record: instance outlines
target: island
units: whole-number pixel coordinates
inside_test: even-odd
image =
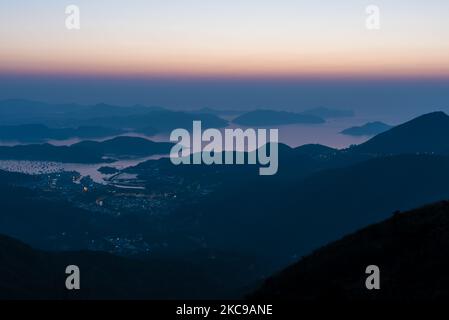
[[[377,122],[370,122],[365,124],[361,126],[357,126],[351,127],[342,131],[341,130],[341,134],[353,136],[374,136],[389,130],[394,127],[379,121],[375,121]]]

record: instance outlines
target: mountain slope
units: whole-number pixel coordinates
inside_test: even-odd
[[[330,156],[335,154],[340,150],[326,146],[318,144],[307,144],[295,148],[294,150],[295,154],[298,154],[307,155],[313,158],[322,158]]]
[[[187,262],[165,258],[151,258],[142,260],[120,257],[105,253],[84,251],[74,252],[47,252],[34,249],[14,239],[0,235],[0,299],[138,299],[196,299],[224,295],[223,285],[218,276],[215,280],[207,271]],[[69,265],[76,265],[80,268],[81,290],[68,291],[65,287],[65,268]]]
[[[133,137],[118,137],[112,139],[100,142],[90,141],[85,141],[68,146],[56,146],[49,144],[39,144],[8,146],[0,146],[0,159],[7,160],[53,161],[67,163],[97,163],[108,162],[103,158],[106,156],[111,156],[115,158],[128,157],[138,157],[149,156],[157,154],[169,154],[172,144],[170,143],[154,142],[143,138]]]
[[[436,153],[447,152],[449,149],[449,116],[442,112],[434,112],[416,118],[410,121],[389,130],[376,136],[364,143],[351,149],[351,151],[375,154],[392,154],[415,153]]]
[[[149,299],[200,298],[229,298],[242,296],[249,286],[256,282],[260,277],[260,269],[266,264],[257,257],[239,253],[210,250],[201,250],[196,247],[184,253],[179,253],[171,248],[158,248],[160,221],[143,216],[125,215],[118,217],[77,208],[63,197],[59,199],[47,199],[42,192],[12,185],[19,182],[25,185],[36,180],[36,177],[0,171],[0,233],[16,238],[42,250],[51,250],[51,253],[29,248],[13,240],[0,236],[0,299],[25,298],[103,298],[145,298]],[[139,255],[140,260],[122,258],[98,252],[75,252],[71,250],[110,250],[111,246],[104,241],[113,237],[128,238],[140,233],[151,246],[150,252]],[[70,264],[81,266],[83,291],[78,294],[69,293],[63,288],[64,267]],[[165,231],[164,235],[170,237],[171,231]],[[69,251],[73,252],[55,253],[55,251]],[[91,247],[94,243],[102,245]]]
[[[196,206],[183,208],[178,214],[179,220],[184,222],[186,216],[193,216],[197,232],[204,235],[205,242],[212,247],[232,250],[239,249],[271,256],[279,264],[291,262],[291,257],[306,254],[311,250],[369,224],[377,222],[389,216],[394,210],[407,210],[423,204],[449,198],[449,158],[435,155],[402,155],[393,157],[377,158],[347,167],[321,171],[291,180],[282,176],[250,180],[237,186],[233,184],[223,187]]]
[[[395,301],[434,300],[446,301],[449,296],[449,277],[447,273],[449,266],[449,203],[445,201],[405,213],[398,213],[393,217],[381,223],[371,226],[320,249],[270,279],[258,290],[253,294],[251,298],[264,299],[289,299],[306,301],[335,300],[382,300]],[[368,291],[365,286],[366,275],[365,270],[367,266],[375,264],[380,268],[380,290]]]

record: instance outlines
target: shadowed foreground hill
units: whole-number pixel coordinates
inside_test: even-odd
[[[280,299],[309,301],[328,300],[384,300],[388,301],[437,300],[446,300],[449,296],[449,202],[445,201],[405,213],[398,213],[393,217],[381,223],[371,226],[320,249],[279,274],[267,280],[263,286],[250,297],[259,299]],[[373,264],[380,267],[381,289],[372,291],[365,289],[366,267]]]
[[[161,235],[156,231],[159,224],[154,225],[144,217],[139,218],[123,215],[119,218],[104,214],[95,213],[75,207],[63,199],[43,199],[38,191],[12,185],[16,183],[30,184],[36,177],[20,174],[5,172],[0,170],[0,289],[0,299],[31,298],[42,299],[46,298],[115,299],[141,298],[150,299],[210,299],[242,297],[264,273],[266,261],[255,256],[215,250],[204,250],[193,248],[187,252],[179,252],[153,249],[148,254],[134,255],[126,258],[95,251],[86,251],[93,240],[101,242],[105,237],[125,237],[130,234],[143,234],[151,244]],[[82,289],[80,293],[69,293],[64,288],[64,268],[70,264],[78,265],[81,269]],[[31,244],[33,248],[1,235],[1,233]],[[184,241],[183,237],[178,240],[171,238],[176,241]]]
[[[235,288],[230,286],[218,276],[212,280],[206,266],[202,268],[195,264],[181,260],[153,257],[146,259],[135,259],[116,256],[107,253],[86,251],[70,252],[47,252],[34,249],[14,239],[0,235],[0,300],[31,299],[180,299],[228,298],[235,295]],[[66,275],[65,270],[68,265],[77,265],[80,269],[81,290],[70,291],[65,288]]]

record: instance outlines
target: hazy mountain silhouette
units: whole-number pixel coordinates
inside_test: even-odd
[[[449,202],[446,201],[404,213],[397,213],[386,221],[366,228],[320,249],[267,280],[264,285],[250,297],[257,299],[277,299],[311,301],[330,300],[334,301],[375,300],[398,301],[446,301],[449,297],[449,279],[446,274],[449,267],[449,257],[447,253],[449,249]],[[368,276],[365,272],[366,267],[374,264],[380,268],[380,290],[366,290],[365,281]]]
[[[297,113],[287,112],[283,111],[265,110],[259,110],[248,112],[241,115],[234,119],[233,118],[233,122],[240,125],[251,126],[270,126],[275,125],[298,124],[318,124],[326,122],[322,118],[312,115],[308,115]]]
[[[13,146],[0,146],[0,160],[19,160],[42,161],[47,161],[69,163],[95,163],[108,162],[103,159],[103,155],[100,151],[89,149],[91,150],[83,150],[80,148],[74,148],[71,146],[55,146],[47,143],[45,144],[19,145]]]
[[[154,142],[146,139],[135,137],[127,137],[123,136],[101,142],[91,141],[85,141],[68,146],[56,146],[49,144],[38,144],[10,146],[0,146],[0,159],[7,160],[25,160],[48,161],[71,163],[95,163],[108,162],[103,158],[107,156],[116,158],[149,156],[157,154],[168,154],[172,146],[171,143]]]
[[[25,120],[25,121],[36,118],[50,117],[51,115],[56,116],[58,113],[63,114],[82,107],[78,105],[74,104],[66,104],[52,105],[41,102],[28,100],[16,99],[12,99],[8,100],[4,100],[0,101],[0,123],[15,123],[16,121]]]
[[[404,123],[376,136],[364,143],[353,148],[353,151],[357,152],[375,154],[428,153],[446,153],[449,149],[449,116],[442,112],[434,112],[416,118],[408,122]]]
[[[373,136],[381,133],[391,129],[393,127],[382,122],[376,121],[378,122],[369,122],[361,126],[356,126],[348,128],[340,132],[343,134],[353,136]]]
[[[122,134],[124,131],[120,129],[108,128],[96,126],[89,126],[74,128],[50,128],[41,124],[24,124],[26,125],[4,126],[0,126],[0,140],[10,140],[24,142],[36,142],[44,140],[63,140],[71,138],[79,138],[83,139],[90,138],[96,138],[109,137]]]
[[[257,184],[257,180],[259,180],[259,164],[245,165],[184,165],[174,166],[168,157],[156,160],[147,160],[133,167],[126,168],[123,172],[134,173],[138,173],[140,177],[146,177],[146,170],[157,167],[161,174],[170,175],[175,174],[189,179],[193,179],[210,183],[225,182],[239,183],[243,180],[252,181]],[[322,146],[307,148],[307,146],[303,149],[294,149],[282,143],[278,143],[279,171],[271,179],[283,179],[287,177],[290,179],[296,179],[317,170],[318,168],[327,167],[317,160],[320,158],[322,153],[318,149],[326,153],[333,149]],[[232,154],[234,160],[237,154],[243,154],[245,161],[248,159],[248,152],[219,152],[220,156],[223,160],[226,154]],[[267,147],[268,151],[272,147]],[[295,170],[288,170],[289,168]]]
[[[49,125],[52,127],[63,127],[98,126],[99,123],[104,127],[120,129],[121,130],[125,128],[144,133],[166,132],[178,128],[191,129],[193,120],[198,120],[202,121],[204,127],[211,127],[220,128],[226,126],[228,122],[212,114],[192,113],[171,111],[158,107],[149,107],[138,105],[128,107],[124,107],[105,104],[99,104],[88,106],[73,104],[49,104],[40,102],[25,100],[4,100],[0,102],[0,125],[14,125],[34,123]]]
[[[82,121],[74,120],[69,120],[65,122],[68,124],[80,124],[84,126],[89,125],[93,125],[100,123],[104,126],[118,128],[126,127],[136,132],[147,133],[149,128],[158,132],[168,132],[174,129],[181,128],[191,130],[193,121],[202,121],[202,128],[220,128],[228,126],[228,122],[212,114],[206,114],[166,111],[154,111],[145,114],[121,116],[104,116],[96,118],[87,119]]]
[[[125,107],[103,104],[90,105],[68,104],[51,104],[37,101],[18,99],[0,100],[0,124],[23,124],[41,122],[56,121],[71,118],[79,119],[96,117],[104,115],[112,116],[122,116],[134,114],[144,114],[153,111],[159,111],[164,109],[157,107],[147,107],[138,105],[130,107]]]
[[[215,109],[207,107],[206,107],[196,110],[191,111],[193,112],[207,114],[212,114],[220,116],[234,116],[245,113],[245,111],[239,110],[229,110]]]
[[[148,156],[158,154],[168,154],[173,144],[164,142],[154,142],[147,139],[136,137],[121,136],[112,139],[100,142],[92,141],[85,141],[74,144],[70,147],[73,149],[97,151],[101,152],[103,155],[118,156]]]

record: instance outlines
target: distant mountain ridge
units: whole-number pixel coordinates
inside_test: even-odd
[[[37,101],[21,99],[0,100],[0,115],[2,116],[1,123],[10,119],[29,119],[38,118],[44,119],[46,118],[55,119],[64,117],[77,118],[93,117],[105,114],[118,116],[120,115],[139,114],[146,113],[150,111],[159,111],[165,109],[158,107],[149,107],[137,105],[129,107],[123,107],[101,103],[93,105],[67,104],[62,103],[54,104]]]
[[[98,138],[109,137],[122,134],[124,131],[120,129],[108,128],[97,126],[88,126],[73,128],[50,128],[47,126],[40,124],[26,124],[22,125],[0,126],[0,140],[8,141],[31,142],[39,142],[45,140],[63,140],[73,138],[78,138],[82,139],[89,138]]]
[[[154,142],[143,138],[122,136],[101,142],[91,141],[85,141],[68,146],[56,146],[49,144],[39,144],[8,146],[0,146],[0,159],[7,160],[23,160],[46,161],[69,163],[96,163],[111,162],[105,158],[106,156],[115,158],[132,157],[140,157],[149,156],[157,154],[168,154],[173,144],[160,142]]]
[[[105,127],[121,128],[125,127],[135,132],[142,133],[147,133],[149,128],[158,133],[167,133],[174,129],[181,128],[188,130],[192,129],[193,121],[201,121],[203,128],[222,128],[228,126],[228,121],[212,114],[204,114],[162,110],[163,111],[153,111],[148,113],[120,116],[112,116],[104,115],[100,117],[92,118],[81,120],[70,120],[66,121],[66,125],[71,125],[78,124],[84,126],[91,126],[100,123]]]
[[[219,109],[215,109],[207,107],[203,108],[202,108],[195,110],[193,110],[190,112],[208,114],[212,114],[222,116],[233,116],[245,113],[245,111],[241,110],[225,109],[227,110]]]
[[[135,137],[121,136],[112,139],[100,142],[94,141],[85,141],[77,143],[71,146],[73,148],[88,150],[95,150],[100,152],[104,155],[121,156],[119,155],[142,156],[147,156],[157,154],[168,154],[174,143],[156,142],[143,138]]]
[[[132,131],[145,133],[164,132],[170,131],[176,128],[191,128],[193,120],[198,120],[203,122],[203,127],[212,127],[219,128],[227,126],[228,122],[215,115],[208,113],[195,113],[172,111],[159,107],[149,107],[137,105],[126,107],[104,104],[89,105],[67,104],[50,104],[36,101],[22,100],[4,100],[0,102],[0,125],[21,125],[33,123],[43,124],[55,128],[99,126],[122,130],[125,128]]]

